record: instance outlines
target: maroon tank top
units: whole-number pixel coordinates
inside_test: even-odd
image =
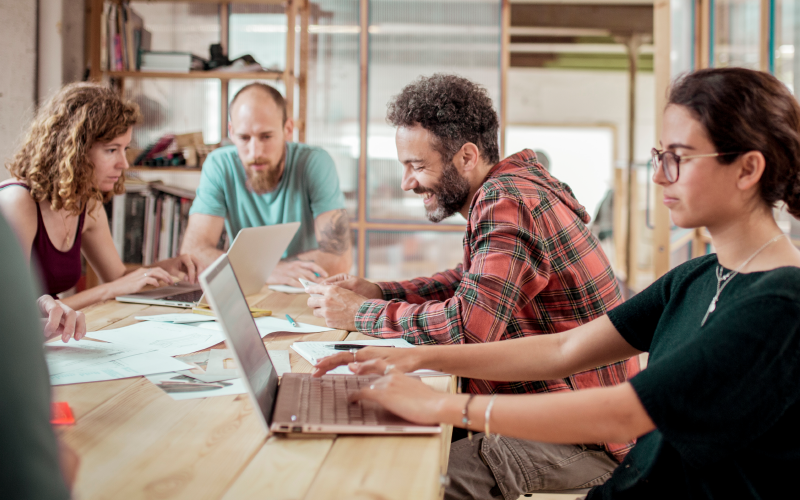
[[[43,220],[39,204],[37,201],[37,231],[32,246],[32,256],[38,263],[46,294],[54,295],[70,289],[77,283],[81,275],[81,239],[86,209],[80,215],[73,245],[68,251],[62,252],[53,245],[46,230]],[[22,183],[10,183],[0,187],[0,191],[9,186],[17,185],[30,190],[28,186]]]

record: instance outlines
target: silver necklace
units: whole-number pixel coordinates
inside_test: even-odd
[[[787,235],[781,233],[764,244],[749,257],[736,269],[723,276],[723,267],[719,264],[716,270],[717,284],[716,292],[701,322],[701,328],[705,323],[710,314],[714,312],[716,308],[716,304],[719,300],[720,295],[722,291],[733,278],[750,262],[762,251],[768,246],[782,237]]]

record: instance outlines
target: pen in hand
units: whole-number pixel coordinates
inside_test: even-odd
[[[337,350],[341,350],[360,349],[368,347],[383,347],[394,348],[397,346],[387,345],[375,345],[353,344],[326,344],[325,347]]]

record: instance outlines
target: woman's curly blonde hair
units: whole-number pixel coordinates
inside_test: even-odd
[[[48,201],[53,211],[63,209],[78,215],[91,200],[102,202],[110,200],[113,195],[124,192],[124,175],[116,182],[111,192],[103,193],[95,186],[94,167],[89,158],[89,151],[96,142],[106,143],[123,134],[142,119],[139,109],[135,102],[123,101],[115,91],[102,85],[91,83],[73,83],[67,85],[41,107],[32,123],[22,146],[6,167],[13,177],[27,182],[31,195],[37,202]]]

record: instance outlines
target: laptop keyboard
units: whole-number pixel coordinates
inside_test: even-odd
[[[301,422],[311,424],[354,424],[377,425],[376,404],[372,402],[359,401],[352,403],[348,402],[348,395],[357,391],[362,387],[368,386],[375,378],[344,375],[328,375],[321,378],[306,377],[302,379],[301,385],[299,410]]]
[[[176,294],[165,297],[161,300],[166,300],[184,302],[195,302],[199,301],[203,294],[203,290],[195,290],[195,291]]]

